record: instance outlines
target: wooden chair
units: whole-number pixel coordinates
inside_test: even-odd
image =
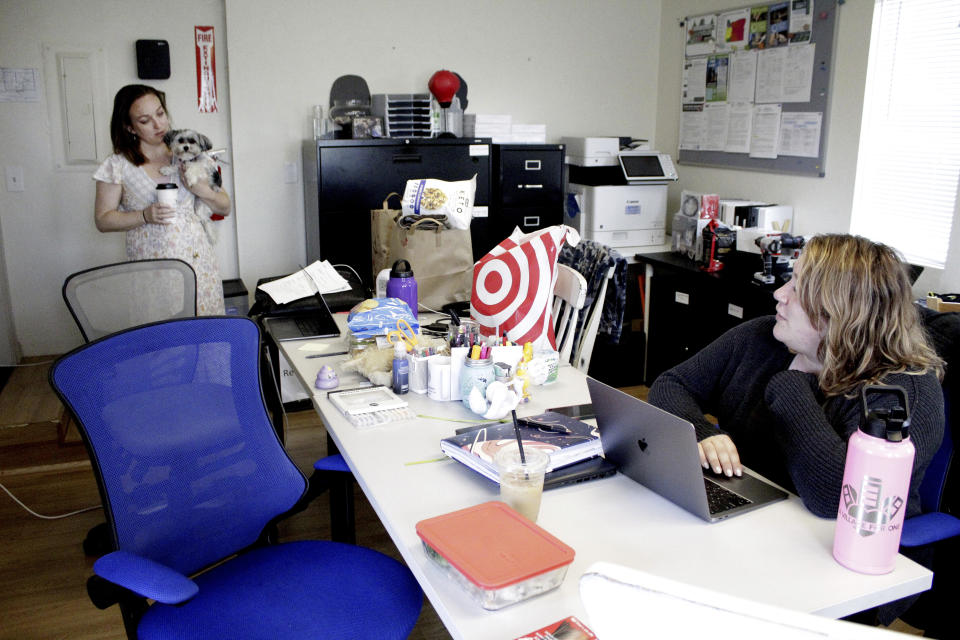
[[[574,340],[580,312],[584,306],[587,290],[587,283],[583,276],[572,268],[562,264],[557,264],[557,277],[554,289],[554,303],[552,311],[557,348],[561,362],[569,362],[574,351]]]
[[[603,312],[605,298],[609,283],[612,279],[616,269],[615,265],[609,268],[598,295],[590,306],[583,311],[587,318],[577,345],[574,351],[572,364],[585,374],[588,372],[595,342]]]

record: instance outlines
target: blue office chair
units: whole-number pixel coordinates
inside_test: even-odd
[[[953,423],[951,412],[949,393],[944,389],[944,405],[946,418],[943,439],[940,447],[928,466],[920,487],[920,494],[922,513],[905,520],[901,537],[901,546],[911,548],[931,544],[960,535],[960,518],[941,509],[948,478],[953,466],[955,450],[952,434]]]
[[[920,314],[931,342],[946,363],[946,374],[943,381],[945,418],[944,436],[940,447],[928,467],[920,487],[921,513],[904,521],[900,547],[913,557],[928,559],[924,562],[934,570],[933,585],[900,617],[909,623],[924,629],[925,633],[933,637],[952,637],[956,631],[954,609],[957,590],[960,586],[960,577],[957,570],[960,552],[960,474],[957,467],[955,443],[960,435],[960,421],[956,412],[960,402],[960,313],[936,313],[920,305]]]
[[[397,561],[372,550],[330,541],[302,541],[271,545],[275,523],[297,506],[307,490],[306,480],[284,451],[266,413],[259,380],[259,332],[254,322],[242,317],[204,317],[163,321],[116,333],[81,347],[58,359],[51,369],[50,384],[75,417],[88,450],[100,491],[114,551],[97,560],[87,591],[100,609],[119,602],[129,638],[405,638],[416,624],[423,594],[409,570]]]
[[[912,548],[927,545],[960,535],[960,504],[956,504],[958,496],[949,495],[948,488],[956,481],[955,449],[954,445],[958,433],[957,404],[960,400],[960,370],[954,371],[960,367],[960,313],[936,313],[925,307],[918,307],[921,319],[929,339],[939,355],[946,362],[946,372],[943,382],[945,420],[943,442],[927,468],[920,489],[922,513],[905,521],[901,538],[901,547]]]

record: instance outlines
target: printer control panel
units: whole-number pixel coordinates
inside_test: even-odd
[[[618,153],[618,159],[626,181],[630,184],[659,183],[678,180],[678,176],[672,160],[668,154],[651,151],[626,151]]]

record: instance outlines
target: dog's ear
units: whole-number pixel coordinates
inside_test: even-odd
[[[169,148],[174,138],[178,135],[179,131],[170,129],[163,137],[163,141]]]
[[[206,151],[212,149],[212,143],[208,137],[202,134],[198,134],[198,141],[201,147],[201,150]]]

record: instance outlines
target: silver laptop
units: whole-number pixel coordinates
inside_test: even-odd
[[[788,497],[784,491],[744,471],[744,476],[728,478],[703,469],[700,463],[695,430],[693,424],[592,378],[587,378],[588,386],[594,408],[605,457],[619,467],[620,471],[633,480],[707,521],[715,522]]]

